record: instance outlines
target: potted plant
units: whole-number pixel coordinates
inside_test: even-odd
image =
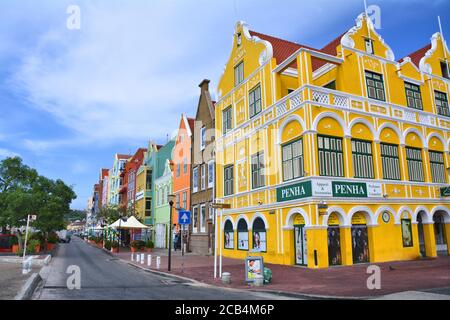
[[[104,248],[108,250],[111,250],[111,242],[110,240],[106,240],[104,243]]]
[[[27,247],[29,247],[31,252],[35,253],[39,253],[40,251],[40,241],[36,239],[30,239],[28,243],[27,242]]]
[[[118,253],[118,249],[119,245],[118,241],[115,241],[111,242],[111,252],[114,253]]]
[[[51,251],[55,247],[58,242],[58,237],[56,235],[52,234],[50,234],[47,239],[46,248],[47,251]]]
[[[154,248],[154,244],[153,241],[150,240],[145,243],[145,247],[147,252],[152,252]]]
[[[136,252],[139,250],[141,245],[139,241],[135,240],[131,242],[131,252],[135,253]]]
[[[19,246],[18,239],[16,236],[13,236],[9,238],[9,243],[11,247],[12,253],[16,254],[19,250]]]

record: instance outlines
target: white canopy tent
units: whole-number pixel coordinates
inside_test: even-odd
[[[134,216],[132,216],[128,218],[126,222],[122,221],[119,219],[115,222],[107,227],[110,227],[108,228],[121,229],[147,229],[151,228],[147,226],[138,221]]]

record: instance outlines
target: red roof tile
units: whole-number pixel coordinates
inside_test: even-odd
[[[419,67],[420,61],[425,55],[427,51],[431,49],[431,44],[429,44],[424,47],[408,55],[411,59],[412,62],[418,67]],[[399,62],[403,62],[404,60],[404,58],[403,58],[399,60]]]
[[[304,45],[289,41],[264,34],[253,31],[250,31],[251,36],[256,36],[263,40],[270,42],[272,46],[273,50],[273,55],[277,62],[277,64],[281,64],[283,62],[294,53],[301,48],[305,48],[314,50],[318,50],[317,49]],[[289,66],[296,67],[296,63],[294,62]]]
[[[191,132],[195,131],[194,130],[195,119],[193,118],[187,118]]]
[[[132,157],[131,155],[117,154],[118,159],[128,159]]]

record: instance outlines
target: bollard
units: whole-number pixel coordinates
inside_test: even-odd
[[[140,261],[140,255],[138,254],[136,254],[136,262],[139,263]]]
[[[254,277],[253,286],[263,286],[264,284],[264,277],[261,275],[255,275]]]
[[[157,256],[156,259],[156,268],[159,269],[160,269],[160,266],[161,260],[160,256]]]
[[[149,259],[147,259],[148,261],[147,260],[148,267],[151,267],[152,260],[152,256],[150,255],[149,254],[147,258]]]
[[[223,274],[222,272],[222,276],[221,279],[223,284],[230,284],[231,282],[231,274],[228,272],[224,272]]]
[[[131,253],[131,261],[134,261],[134,255],[135,254]]]
[[[140,256],[141,264],[143,264],[145,263],[145,254],[143,253],[140,254],[141,258]]]

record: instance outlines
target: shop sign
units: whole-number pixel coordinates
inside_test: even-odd
[[[308,181],[296,184],[282,187],[277,189],[277,200],[278,202],[282,202],[291,200],[304,198],[311,197],[312,195],[311,181]]]
[[[367,184],[365,183],[361,183],[343,182],[333,181],[332,183],[333,195],[335,197],[349,197],[354,198],[352,197],[364,198],[368,197],[367,188]]]
[[[144,191],[139,191],[141,192],[136,193],[135,200],[136,198],[136,201],[140,200],[140,199],[144,198]]]
[[[444,187],[440,189],[441,198],[442,197],[450,197],[450,187]]]
[[[358,182],[336,181],[317,179],[312,179],[312,180],[278,188],[277,189],[277,201],[281,202],[310,197],[329,197],[358,198],[379,198],[383,196],[382,187],[382,183],[370,182],[367,183],[363,182]],[[450,197],[450,187],[448,196]]]
[[[336,213],[332,213],[328,218],[328,225],[331,226],[339,226],[340,224],[339,218]]]

